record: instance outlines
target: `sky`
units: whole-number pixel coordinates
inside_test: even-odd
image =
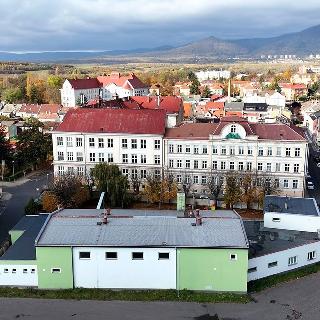
[[[47,51],[80,50],[111,50],[120,49],[151,48],[165,45],[178,46],[196,40],[211,36],[226,39],[231,39],[274,36],[301,30],[320,23],[320,0],[297,1],[293,0],[0,0],[0,51]]]

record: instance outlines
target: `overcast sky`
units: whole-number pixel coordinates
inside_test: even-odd
[[[179,45],[213,35],[224,39],[273,36],[296,31],[315,25],[320,24],[320,0],[297,1],[293,0],[0,0],[0,51],[32,51],[55,50],[95,50],[128,49],[144,47],[155,47],[165,45]]]

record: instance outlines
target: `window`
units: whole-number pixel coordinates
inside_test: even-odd
[[[281,147],[277,147],[276,152],[276,156],[281,156],[282,152],[281,151]]]
[[[73,152],[67,152],[67,160],[69,161],[73,161]]]
[[[237,254],[230,254],[230,260],[234,261],[237,260]]]
[[[194,154],[198,154],[199,152],[199,147],[198,146],[194,146]]]
[[[193,178],[193,182],[194,184],[198,184],[199,182],[199,177],[198,176],[194,176]]]
[[[284,166],[284,170],[285,172],[289,172],[290,170],[290,164],[285,164]]]
[[[194,160],[194,169],[198,169],[198,160]]]
[[[182,145],[177,145],[177,153],[182,153]]]
[[[67,137],[66,140],[67,147],[72,147],[72,137]]]
[[[9,271],[9,269],[5,268],[4,271],[4,273],[8,273]]]
[[[132,252],[132,260],[143,260],[143,252]]]
[[[137,155],[136,154],[132,154],[131,157],[131,163],[137,163]]]
[[[270,156],[272,156],[272,147],[268,147],[267,151],[267,155]]]
[[[230,133],[231,132],[232,133],[236,133],[236,125],[231,125]]]
[[[64,166],[58,166],[58,175],[61,176],[64,174],[65,170],[64,171]]]
[[[146,155],[141,155],[141,164],[146,164]]]
[[[239,146],[238,149],[238,153],[239,155],[243,155],[244,153],[244,147],[243,146]]]
[[[89,138],[89,147],[94,147],[95,145],[95,139],[93,138]]]
[[[183,182],[182,181],[182,177],[179,173],[176,177],[176,181],[179,183]]]
[[[280,187],[280,183],[278,178],[277,177],[274,181],[274,184],[276,188],[279,188]]]
[[[258,156],[263,156],[263,147],[259,147],[258,150]]]
[[[76,147],[82,147],[83,145],[83,139],[79,137],[77,137],[76,140]]]
[[[12,270],[12,273],[16,273],[17,271],[14,267]]]
[[[131,148],[133,149],[137,149],[137,139],[131,139]]]
[[[283,182],[283,187],[285,188],[289,188],[289,186],[288,179],[284,179]]]
[[[113,148],[113,139],[112,138],[108,138],[107,141],[107,147],[109,148]]]
[[[114,162],[113,155],[114,154],[108,153],[108,161],[109,163],[113,163]]]
[[[266,166],[266,170],[267,172],[271,172],[271,163],[267,163]]]
[[[182,168],[182,160],[177,160],[177,168]]]
[[[99,153],[98,156],[98,161],[100,162],[104,162],[104,153]]]
[[[127,177],[129,176],[129,173],[128,169],[122,169],[122,174]]]
[[[252,169],[252,162],[247,162],[246,165],[246,169],[247,171],[251,171]]]
[[[288,262],[288,266],[296,265],[298,261],[297,256],[292,256],[294,257],[289,257]]]
[[[78,162],[82,162],[83,160],[83,153],[81,152],[77,152],[76,154],[77,160]]]
[[[169,144],[169,153],[174,153],[174,146],[171,144]]]
[[[187,145],[185,148],[185,152],[188,153],[192,152],[191,151],[190,145]]]
[[[207,181],[207,177],[206,176],[202,176],[201,179],[201,183],[202,185],[206,185]]]
[[[310,260],[314,260],[316,257],[316,251],[310,251],[312,252],[308,252],[307,259]]]
[[[29,271],[27,269],[23,269],[23,273],[25,274]]]
[[[285,150],[285,155],[286,157],[290,157],[291,149],[287,147]]]
[[[154,163],[158,165],[159,165],[161,161],[160,160],[160,155],[155,155],[154,158]]]
[[[34,274],[35,273],[35,269],[31,269],[31,273]]]
[[[88,252],[79,252],[79,259],[90,259],[91,255],[90,251]]]
[[[142,169],[141,171],[140,169],[140,175],[141,179],[146,179],[147,175],[147,170],[146,169]]]
[[[98,138],[98,147],[100,148],[104,148],[104,139],[102,138]]]
[[[124,149],[128,148],[128,143],[127,139],[122,139],[122,148],[126,148]]]
[[[140,141],[140,148],[142,149],[146,149],[146,141],[147,140],[143,139],[141,140]]]
[[[244,169],[244,163],[243,162],[239,162],[238,165],[238,169],[239,171],[243,171]]]
[[[294,173],[299,173],[299,164],[294,164]]]
[[[155,176],[156,178],[160,178],[161,174],[161,171],[159,170],[155,170]]]
[[[128,154],[122,154],[122,163],[128,163]]]
[[[58,160],[64,160],[64,152],[58,151]]]
[[[263,164],[262,163],[258,163],[257,165],[257,169],[258,171],[262,171],[263,169]]]
[[[61,268],[52,268],[51,271],[51,273],[54,273],[52,274],[57,273],[61,273]]]
[[[212,168],[213,170],[217,170],[218,167],[217,162],[218,161],[213,161],[212,164]]]
[[[191,169],[191,161],[189,160],[185,160],[185,167],[189,169],[190,167]]]
[[[91,153],[90,152],[89,157],[90,162],[95,162],[95,153]]]
[[[276,163],[276,168],[275,169],[278,173],[280,170],[280,163]]]
[[[221,146],[221,155],[226,155],[226,147],[225,146]]]
[[[225,161],[221,161],[220,166],[221,170],[225,170],[226,168],[226,162]]]
[[[207,162],[208,161],[204,160],[202,162],[202,169],[207,169]]]
[[[257,267],[253,267],[248,269],[248,273],[252,273],[257,271]]]
[[[170,159],[169,162],[169,167],[172,168],[174,167],[174,164],[173,159]]]
[[[83,176],[84,174],[84,168],[82,167],[78,167],[77,170],[77,175],[79,176]]]
[[[253,155],[253,150],[252,146],[248,146],[248,150],[247,148],[248,155]]]
[[[234,162],[230,162],[229,167],[230,170],[234,170],[235,169],[235,165]]]
[[[74,168],[72,167],[67,167],[67,170],[68,174],[73,174]]]
[[[268,263],[268,268],[276,267],[278,265],[277,261],[272,262]]]
[[[202,148],[202,152],[203,154],[207,154],[208,152],[207,146],[203,146]]]
[[[295,157],[300,157],[300,148],[295,148]]]
[[[160,140],[155,140],[154,143],[154,149],[159,150],[160,150],[160,145],[161,147]]]
[[[63,146],[63,137],[57,137],[57,145],[59,146]]]
[[[215,146],[212,146],[212,152],[213,154],[217,154],[218,152],[217,146],[213,145]]]
[[[118,257],[117,252],[106,252],[105,254],[105,258],[108,260],[116,260]]]
[[[298,187],[298,180],[294,179],[293,182],[293,189],[297,189]]]
[[[159,252],[158,255],[158,260],[168,260],[169,258],[169,253],[167,252]]]
[[[272,218],[272,221],[275,222],[280,222],[281,221],[280,218]]]

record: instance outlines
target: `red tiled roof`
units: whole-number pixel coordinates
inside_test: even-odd
[[[217,110],[224,109],[224,102],[216,102],[210,101],[206,103],[206,107],[207,111],[208,109]]]
[[[136,89],[149,87],[141,81],[134,73],[132,73],[128,76],[122,76],[120,73],[114,72],[107,76],[99,76],[97,77],[97,81],[99,81],[100,85],[104,87],[108,85],[113,83],[117,85],[118,86],[123,87],[127,89]]]
[[[72,87],[73,88],[77,90],[84,89],[91,89],[98,88],[100,87],[100,83],[98,82],[97,78],[90,78],[86,79],[68,79]]]
[[[27,113],[38,114],[40,110],[41,106],[42,105],[32,104],[30,105],[22,105],[19,111],[20,112]]]
[[[206,140],[208,139],[210,134],[216,129],[217,125],[218,124],[212,123],[185,123],[180,126],[174,128],[170,128],[166,130],[165,138],[178,139],[184,139],[186,138],[192,140],[190,139],[199,140]]]
[[[304,84],[297,84],[285,83],[281,83],[278,85],[282,88],[287,89],[294,89],[292,90],[301,89],[307,89],[307,86]]]
[[[40,107],[40,113],[58,113],[61,108],[61,105],[57,104],[41,104]]]
[[[166,113],[162,110],[138,110],[116,109],[90,109],[81,108],[70,110],[66,115],[63,122],[58,126],[57,131],[66,132],[73,132],[96,133],[100,132],[111,133],[149,134],[164,134],[165,130]]]

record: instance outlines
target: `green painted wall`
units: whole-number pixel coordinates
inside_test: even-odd
[[[73,281],[72,258],[72,251],[71,247],[36,247],[36,253],[38,264],[38,287],[42,289],[60,289],[73,288]],[[60,268],[62,273],[52,273],[52,268]]]
[[[11,241],[13,245],[20,237],[24,232],[25,231],[19,230],[10,230],[9,233],[11,237]]]
[[[196,249],[182,248],[177,250],[177,288],[181,289],[213,291],[224,291],[247,292],[248,250],[244,249]],[[237,254],[237,261],[231,261],[230,259],[230,253]]]

